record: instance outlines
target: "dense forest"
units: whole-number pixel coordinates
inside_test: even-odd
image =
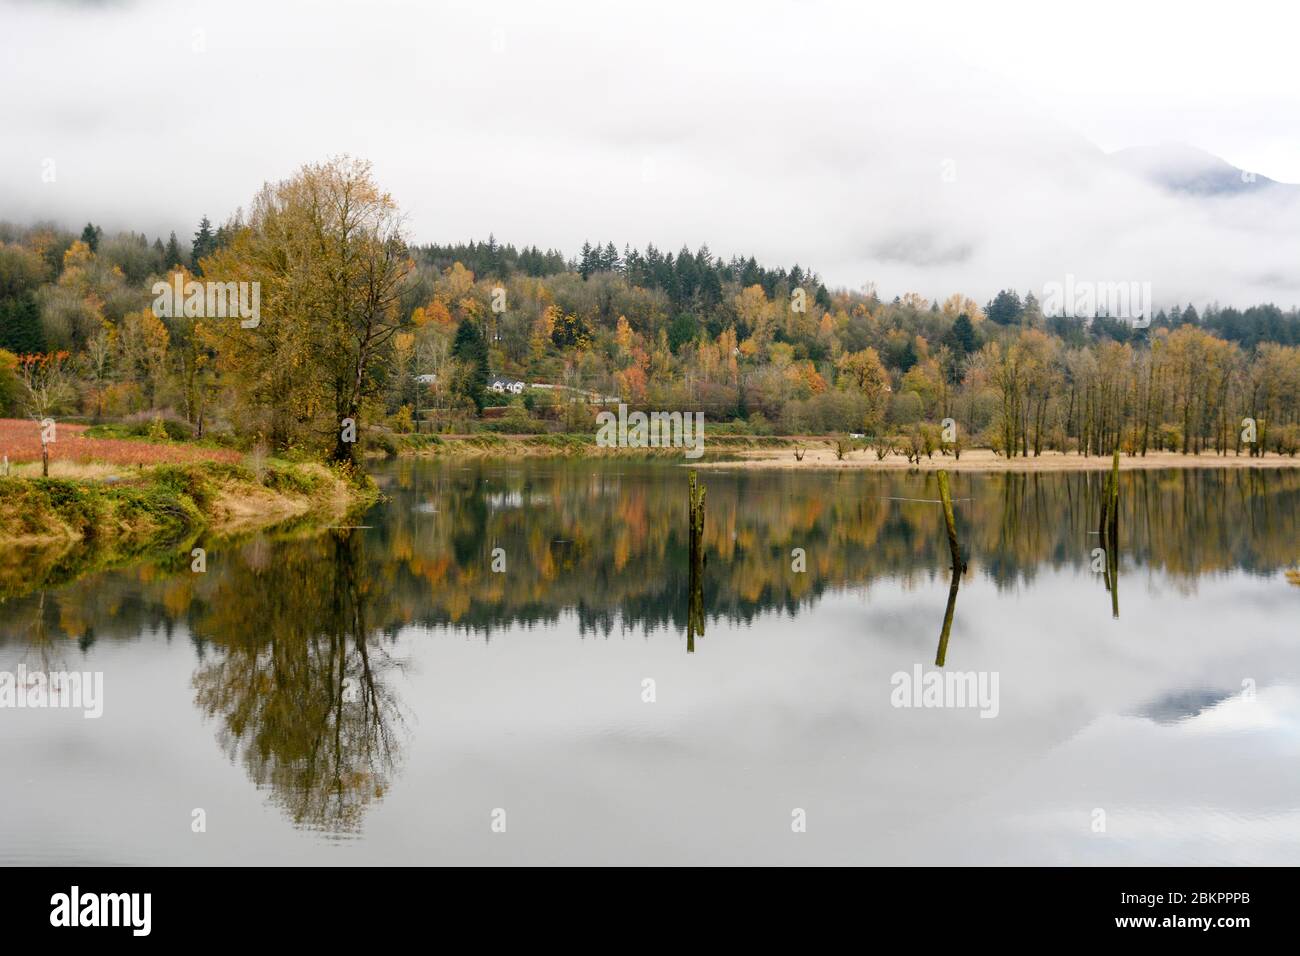
[[[822,435],[850,433],[930,441],[944,418],[956,421],[959,445],[989,447],[1007,455],[1036,455],[1045,450],[1108,454],[1110,450],[1296,454],[1300,447],[1300,313],[1272,305],[1160,309],[1145,328],[1108,316],[1045,316],[1036,295],[1006,289],[982,306],[959,291],[930,299],[916,291],[885,298],[870,284],[858,290],[829,289],[810,267],[760,265],[753,256],[718,257],[706,246],[672,252],[590,241],[575,255],[487,240],[447,246],[407,244],[394,201],[373,183],[366,163],[337,159],[262,190],[249,208],[216,227],[205,216],[189,238],[106,233],[93,223],[76,233],[50,224],[0,224],[0,414],[160,422],[171,434],[224,434],[245,445],[316,448],[339,459],[352,454],[338,439],[340,421],[355,419],[365,435],[381,431],[591,431],[598,399],[663,410],[702,410],[715,429],[755,434]],[[256,328],[202,314],[159,314],[154,285],[177,282],[260,282],[262,317]],[[494,375],[526,383],[522,394],[500,395],[487,387]]]

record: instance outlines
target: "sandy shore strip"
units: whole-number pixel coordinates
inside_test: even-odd
[[[828,447],[808,446],[802,461],[796,460],[793,449],[767,449],[737,452],[733,460],[690,462],[691,467],[719,469],[903,470],[916,469],[924,471],[939,470],[981,472],[1056,472],[1110,469],[1111,456],[1083,456],[1078,454],[1044,451],[1038,456],[1006,458],[986,449],[974,449],[963,451],[959,460],[937,453],[931,458],[922,457],[919,465],[910,464],[905,456],[893,453],[880,462],[871,449],[856,450],[837,460],[834,450]],[[1248,469],[1300,467],[1300,458],[1270,454],[1258,459],[1244,455],[1205,453],[1195,455],[1170,452],[1150,452],[1145,456],[1120,454],[1121,470],[1144,470],[1210,468]]]

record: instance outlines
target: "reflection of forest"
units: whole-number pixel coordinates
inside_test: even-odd
[[[368,515],[370,528],[285,538],[258,537],[209,554],[207,573],[191,573],[185,559],[87,577],[66,587],[5,600],[0,640],[34,662],[73,656],[98,640],[187,633],[200,659],[193,677],[196,704],[212,722],[220,744],[296,823],[340,832],[358,828],[367,805],[381,797],[400,760],[403,724],[393,683],[395,634],[406,623],[458,627],[484,634],[513,622],[545,622],[573,610],[583,630],[607,631],[617,625],[686,629],[688,613],[688,532],[685,470],[666,465],[557,463],[528,467],[478,463],[451,468],[401,461],[380,477],[391,500]],[[709,473],[702,603],[706,618],[745,621],[768,609],[793,610],[829,589],[863,585],[883,576],[909,584],[942,576],[951,561],[937,504],[891,499],[937,497],[934,475],[743,473]],[[1295,471],[1173,471],[1122,474],[1120,536],[1125,575],[1149,566],[1193,585],[1197,574],[1237,569],[1271,574],[1295,561],[1300,474]],[[953,476],[958,522],[971,573],[1006,587],[1030,581],[1046,566],[1089,570],[1100,515],[1101,473]],[[942,664],[956,591],[953,587],[937,656]],[[806,549],[807,574],[790,570],[793,548]],[[491,571],[494,548],[506,552],[506,572]]]
[[[603,631],[619,624],[686,628],[688,590],[686,473],[666,465],[559,463],[530,467],[477,463],[450,468],[401,461],[382,477],[390,502],[369,515],[354,580],[365,596],[366,629],[388,632],[403,624],[450,625],[484,632],[515,622],[547,622],[572,609],[583,628]],[[932,474],[709,473],[704,598],[708,617],[743,621],[770,608],[794,609],[829,589],[862,585],[882,576],[912,582],[942,571],[949,559],[938,506],[888,498],[937,498]],[[153,566],[96,576],[46,594],[38,613],[38,594],[9,600],[0,639],[24,638],[39,612],[43,633],[88,641],[185,624],[196,643],[232,646],[278,632],[268,621],[329,632],[323,620],[330,605],[331,536],[279,541],[262,539],[210,556],[208,574]],[[1182,470],[1167,472],[1125,472],[1121,477],[1120,539],[1125,573],[1151,566],[1179,579],[1232,569],[1269,574],[1294,563],[1300,528],[1300,472]],[[1031,581],[1044,566],[1087,569],[1097,540],[1102,473],[953,475],[959,525],[973,576],[984,576],[1004,588]],[[807,574],[792,573],[790,553],[796,546],[807,551]],[[506,572],[491,571],[493,548],[506,552]]]
[[[218,739],[230,758],[241,760],[253,782],[270,790],[296,823],[343,831],[356,829],[369,802],[382,797],[399,756],[401,717],[398,700],[385,681],[388,671],[401,665],[389,654],[386,642],[374,640],[368,622],[370,591],[358,533],[339,530],[285,556],[289,563],[241,562],[217,579],[219,585],[209,598],[210,613],[196,621],[195,635],[203,656],[193,678],[197,706],[218,724]]]

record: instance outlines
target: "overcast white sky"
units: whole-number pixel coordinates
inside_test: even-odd
[[[1193,144],[1265,177],[1300,183],[1300,72],[1294,68],[1295,8],[1281,3],[857,3],[815,2],[461,3],[102,0],[0,0],[0,219],[44,218],[190,236],[201,213],[222,220],[267,180],[283,178],[303,163],[345,152],[366,157],[407,214],[416,242],[487,238],[575,251],[586,238],[674,249],[707,241],[716,254],[751,253],[771,264],[813,266],[834,286],[876,282],[882,294],[965,292],[983,301],[1003,285],[1032,290],[1065,278],[1151,282],[1157,302],[1300,303],[1300,206],[1277,199],[1198,200],[1169,195],[1116,170],[1105,151],[1172,141]],[[54,160],[55,182],[42,181],[46,160]]]

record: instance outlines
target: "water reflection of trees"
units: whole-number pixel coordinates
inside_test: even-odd
[[[419,620],[485,631],[514,621],[543,622],[571,610],[585,629],[606,632],[621,626],[687,628],[689,587],[684,473],[555,464],[543,472],[478,465],[445,472],[401,464],[393,476],[394,509],[380,530],[394,586]],[[703,593],[709,616],[742,621],[774,608],[792,612],[829,589],[859,586],[884,576],[916,587],[929,582],[948,561],[940,514],[934,504],[888,500],[899,497],[936,498],[933,475],[744,473],[711,472],[705,538],[708,566]],[[1288,471],[1125,472],[1121,477],[1121,521],[1124,573],[1153,568],[1193,585],[1196,575],[1238,569],[1265,575],[1293,563],[1300,501],[1300,473]],[[1007,589],[1029,583],[1046,569],[1089,570],[1101,502],[1103,474],[954,475],[962,536],[972,559],[971,572]],[[509,554],[509,574],[493,575],[487,554],[497,546]],[[798,546],[807,552],[808,573],[792,573],[789,553]],[[456,559],[452,543],[478,537],[477,554]],[[420,509],[436,502],[436,515]],[[556,556],[564,541],[564,563]]]
[[[545,623],[573,613],[584,632],[609,633],[616,628],[687,630],[689,573],[684,470],[620,463],[469,464],[453,467],[400,461],[384,478],[391,503],[370,517],[355,587],[362,588],[367,629],[389,632],[406,623],[466,628],[483,633],[517,622]],[[702,596],[708,617],[744,621],[774,609],[791,613],[830,589],[862,586],[882,577],[928,588],[949,561],[938,508],[930,503],[887,500],[896,497],[936,498],[933,475],[744,473],[711,472],[704,538],[707,560]],[[293,634],[327,606],[319,589],[343,587],[336,560],[321,557],[328,537],[258,543],[210,554],[207,575],[150,566],[96,577],[47,594],[43,616],[48,630],[84,640],[186,626],[201,647],[237,647],[262,632]],[[1300,471],[1125,472],[1121,477],[1122,570],[1129,580],[1145,569],[1156,569],[1193,588],[1198,575],[1235,570],[1268,575],[1293,564],[1300,531]],[[1007,589],[1030,583],[1047,568],[1089,572],[1100,510],[1102,473],[952,475],[963,542],[971,562],[970,574]],[[38,599],[30,595],[7,601],[0,640],[22,640],[14,621]],[[807,573],[792,572],[791,551],[798,546],[807,553]],[[492,550],[506,553],[506,573],[492,572]]]
[[[220,745],[297,823],[341,832],[358,827],[367,806],[381,797],[400,763],[403,723],[394,685],[396,632],[407,623],[462,628],[486,635],[504,624],[548,622],[572,613],[585,633],[608,633],[616,627],[688,629],[689,570],[685,471],[627,464],[547,463],[535,466],[475,464],[453,468],[401,461],[383,479],[391,501],[366,519],[371,529],[269,538],[209,550],[207,573],[191,573],[186,559],[103,574],[0,602],[0,645],[49,665],[101,640],[190,637],[199,660],[193,679],[197,706],[214,722]],[[710,472],[702,604],[707,618],[744,621],[777,608],[792,613],[829,589],[863,586],[883,577],[914,587],[935,587],[950,560],[937,505],[891,498],[935,498],[934,476]],[[1147,567],[1194,586],[1197,575],[1234,570],[1269,575],[1294,563],[1300,520],[1300,472],[1208,472],[1125,472],[1121,489],[1122,562],[1128,580]],[[963,549],[970,557],[970,572],[1006,589],[1030,582],[1046,568],[1073,568],[1090,576],[1102,487],[1100,472],[1057,475],[953,475]],[[937,657],[945,656],[956,589],[951,586]],[[792,549],[806,551],[807,573],[791,570]],[[506,551],[506,573],[492,572],[492,550]]]
[[[217,738],[230,758],[240,760],[252,780],[269,791],[296,823],[339,831],[356,830],[369,803],[382,797],[400,754],[401,713],[399,703],[386,678],[400,663],[375,636],[369,617],[374,586],[364,560],[359,533],[335,530],[317,541],[276,552],[265,563],[238,561],[223,569],[206,603],[207,611],[192,623],[204,656],[193,678],[197,706],[218,725]]]

